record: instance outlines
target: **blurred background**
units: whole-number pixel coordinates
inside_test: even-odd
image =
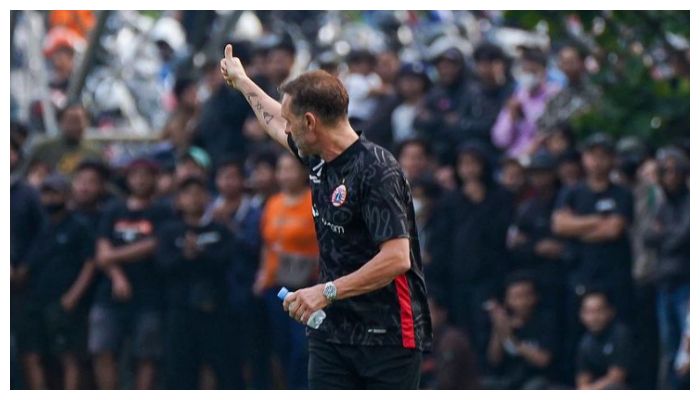
[[[422,386],[427,389],[520,388],[687,388],[689,384],[689,11],[119,11],[56,10],[50,11],[11,11],[11,388],[303,388],[307,386],[304,328],[287,317],[274,295],[280,286],[303,287],[313,283],[319,266],[306,171],[268,139],[243,96],[226,87],[218,69],[224,46],[231,42],[250,76],[275,99],[280,84],[309,69],[323,69],[339,77],[348,89],[350,122],[368,138],[393,152],[411,183],[435,334],[433,351],[424,357]]]

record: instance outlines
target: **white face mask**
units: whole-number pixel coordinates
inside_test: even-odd
[[[541,80],[539,76],[535,74],[529,73],[522,73],[518,79],[518,83],[523,89],[528,90],[532,90],[540,84]]]

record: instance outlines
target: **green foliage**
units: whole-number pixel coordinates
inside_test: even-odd
[[[669,55],[675,52],[665,35],[669,32],[689,39],[690,24],[688,11],[512,11],[505,13],[506,23],[525,29],[532,29],[541,22],[546,22],[553,45],[574,41],[587,47],[597,61],[599,69],[592,77],[593,81],[602,88],[604,96],[594,109],[571,122],[573,127],[583,136],[596,131],[605,131],[615,136],[639,135],[656,144],[661,144],[680,137],[688,137],[690,126],[689,119],[690,97],[689,77],[680,73],[671,78],[658,79],[653,77],[654,69],[672,67]],[[583,29],[579,34],[574,34],[568,25],[573,20],[578,21]]]

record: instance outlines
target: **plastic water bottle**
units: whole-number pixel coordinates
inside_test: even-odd
[[[318,329],[324,320],[326,316],[325,312],[321,309],[311,314],[307,322],[307,326],[314,329]],[[290,292],[286,287],[282,287],[277,295],[280,300],[284,301],[284,300]]]

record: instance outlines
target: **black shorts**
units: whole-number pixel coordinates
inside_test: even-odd
[[[80,354],[84,353],[86,330],[86,314],[84,310],[79,308],[67,313],[59,303],[55,302],[44,305],[38,304],[27,304],[18,324],[16,335],[20,354],[34,353],[56,355],[67,353]]]
[[[309,365],[308,372],[310,389],[368,389],[373,390],[392,389],[418,389],[420,379],[421,351],[414,349],[408,349],[396,346],[370,346],[348,345],[329,343],[319,339],[309,338]]]

